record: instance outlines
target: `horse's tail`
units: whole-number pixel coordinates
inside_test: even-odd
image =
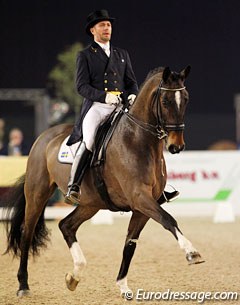
[[[5,207],[4,206],[6,222],[7,244],[7,248],[4,254],[12,252],[14,256],[20,256],[20,246],[22,234],[24,230],[24,226],[25,210],[26,202],[24,193],[25,173],[16,183],[7,194],[4,199]],[[44,219],[44,209],[35,228],[35,229],[30,247],[30,252],[34,255],[39,255],[39,247],[45,247],[48,240],[48,230],[46,227]]]

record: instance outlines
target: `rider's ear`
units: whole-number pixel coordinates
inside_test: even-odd
[[[171,71],[169,67],[165,67],[167,68],[164,68],[162,76],[163,81],[166,83],[171,73]]]
[[[185,69],[180,72],[181,77],[184,79],[186,79],[189,74],[191,70],[191,66],[189,64]]]

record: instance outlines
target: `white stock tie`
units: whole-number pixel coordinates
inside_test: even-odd
[[[105,52],[108,57],[110,56],[110,50],[108,48],[104,47],[102,48],[104,52]]]

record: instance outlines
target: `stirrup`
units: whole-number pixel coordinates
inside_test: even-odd
[[[173,201],[178,198],[180,194],[179,192],[175,190],[176,191],[170,192],[164,191],[163,194],[164,198],[165,196],[166,202],[170,202]]]
[[[175,190],[175,191],[172,192],[168,192],[164,191],[161,196],[157,201],[160,205],[166,202],[170,202],[173,201],[178,198],[180,194],[179,192]]]
[[[65,203],[72,205],[79,205],[80,201],[80,195],[79,197],[80,193],[79,195],[80,191],[80,188],[76,185],[72,185],[68,190],[67,194],[65,196]]]

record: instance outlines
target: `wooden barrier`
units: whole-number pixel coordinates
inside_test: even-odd
[[[16,157],[8,156],[0,156],[0,187],[8,187],[14,184],[19,177],[24,174],[26,170],[26,166],[28,157],[26,156],[20,156]]]

